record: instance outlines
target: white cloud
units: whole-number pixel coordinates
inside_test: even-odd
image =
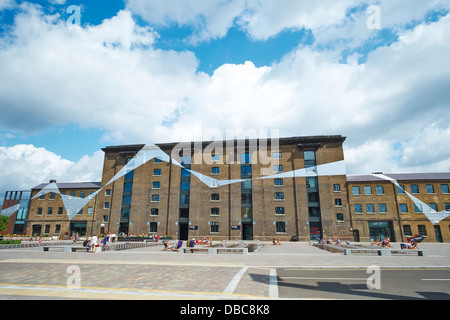
[[[12,9],[16,4],[17,3],[13,0],[0,0],[0,11],[8,9]]]
[[[210,76],[197,72],[198,62],[193,53],[158,50],[153,47],[157,34],[150,29],[136,26],[129,11],[123,11],[98,26],[68,28],[58,16],[46,16],[33,6],[29,5],[17,16],[12,37],[0,42],[0,104],[2,111],[0,126],[16,130],[34,131],[45,125],[73,123],[86,127],[99,127],[106,130],[113,143],[145,143],[174,141],[173,137],[186,137],[195,130],[199,120],[206,131],[214,129],[279,129],[282,136],[342,134],[348,137],[346,145],[347,156],[352,172],[390,171],[383,168],[425,168],[424,164],[413,164],[411,155],[417,154],[419,144],[430,140],[430,135],[421,133],[423,129],[440,119],[440,133],[448,132],[450,98],[448,88],[450,81],[450,66],[447,62],[450,54],[450,17],[443,18],[438,22],[420,25],[401,34],[398,42],[372,52],[364,65],[339,63],[340,53],[334,50],[316,52],[312,47],[300,47],[270,66],[257,67],[250,61],[241,65],[228,64],[220,67]],[[445,167],[445,153],[441,152],[429,169]],[[330,20],[340,22],[340,14]]]
[[[50,3],[56,5],[62,5],[66,3],[66,0],[49,0]]]

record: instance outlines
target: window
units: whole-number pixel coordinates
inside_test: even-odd
[[[158,181],[154,182],[153,183],[153,189],[160,189],[160,182]]]
[[[250,153],[244,153],[242,154],[241,155],[241,162],[239,163],[244,164],[250,164],[251,162],[251,157]]]
[[[211,210],[210,215],[213,216],[219,216],[220,212],[219,208],[211,208]]]
[[[51,192],[50,195],[50,200],[54,200],[56,195],[54,192]]]
[[[106,189],[105,194],[107,196],[111,196],[111,189]]]
[[[211,221],[210,226],[211,233],[219,233],[219,222],[212,222]]]
[[[317,178],[315,177],[311,178],[306,178],[306,184],[307,188],[317,188],[318,184]]]
[[[403,225],[403,230],[404,236],[412,236],[412,230],[410,225]]]
[[[183,191],[189,191],[190,189],[190,182],[188,181],[181,181],[180,190]]]
[[[424,225],[418,225],[418,232],[420,236],[427,236],[426,226]]]
[[[415,203],[414,205],[414,212],[416,213],[420,213],[424,212],[422,210],[422,205],[420,204],[416,205]]]
[[[160,196],[156,194],[154,195],[152,195],[152,200],[150,201],[155,202],[159,202],[160,198]]]
[[[403,213],[408,213],[408,208],[407,204],[403,203],[401,203],[400,205],[399,203],[400,212]]]
[[[129,182],[125,183],[124,184],[124,192],[132,192],[133,188],[133,183]]]
[[[305,151],[304,154],[305,168],[313,167],[316,166],[316,160],[315,151]]]
[[[333,191],[336,192],[340,192],[341,191],[340,184],[334,184],[333,187]]]
[[[181,177],[183,178],[190,177],[190,174],[191,176],[190,170],[183,168],[181,168]]]
[[[343,213],[337,213],[336,217],[338,222],[342,222],[344,221],[344,217]]]
[[[70,194],[70,199],[71,199],[76,196],[76,192],[75,191],[71,191]]]
[[[88,215],[92,215],[93,213],[93,207],[88,207],[87,212]]]
[[[45,194],[41,194],[43,195],[40,195],[39,199],[42,200],[46,199],[45,198]]]
[[[59,234],[60,233],[61,225],[55,225],[55,229],[54,234]]]
[[[161,169],[154,169],[153,174],[155,176],[161,176]]]
[[[251,204],[252,202],[252,194],[250,193],[241,193],[241,204]]]
[[[37,214],[38,216],[42,215],[43,208],[42,207],[38,207],[37,210]]]
[[[275,214],[278,215],[284,215],[285,213],[285,208],[283,207],[276,207],[275,210]]]
[[[110,207],[110,202],[105,202],[104,205],[104,209],[109,209]]]
[[[110,216],[106,215],[103,215],[103,222],[106,223],[108,222],[108,217]]]
[[[320,218],[320,212],[319,208],[315,207],[309,207],[308,210],[309,217],[316,218]]]
[[[251,180],[248,180],[241,182],[241,190],[252,190],[252,182]]]
[[[276,192],[274,195],[275,200],[284,200],[284,193],[282,192]]]
[[[220,199],[220,195],[216,193],[212,194],[211,195],[211,201],[219,201]]]
[[[410,186],[411,190],[412,195],[413,194],[417,194],[419,193],[419,189],[418,185],[412,185]]]
[[[49,234],[50,230],[50,225],[45,225],[44,235],[45,234]]]
[[[335,201],[335,206],[342,206],[342,199],[338,198],[336,198]]]
[[[430,203],[429,206],[430,208],[437,212],[438,211],[437,208],[437,204],[435,203]]]
[[[157,208],[152,208],[150,214],[152,216],[158,216],[159,214],[159,209]]]
[[[47,215],[52,215],[53,211],[53,207],[49,207],[47,211]]]
[[[80,194],[80,198],[85,198],[85,193],[86,195],[85,191],[81,191]]]
[[[211,172],[211,174],[220,174],[220,168],[218,167],[212,167]]]
[[[397,193],[399,194],[403,194],[405,193],[404,188],[405,190],[404,185],[399,185],[399,187],[397,187]]]
[[[218,154],[213,154],[211,158],[213,162],[214,161],[220,161],[220,155]]]
[[[381,203],[379,204],[378,205],[378,212],[381,213],[387,213],[387,207],[385,203]]]
[[[180,204],[189,205],[190,199],[190,195],[188,194],[180,194]],[[159,200],[159,195],[158,197],[158,202]]]
[[[251,176],[252,172],[251,171],[251,166],[241,166],[241,177]]]
[[[366,204],[367,213],[369,214],[370,213],[375,213],[374,206],[374,204]]]
[[[444,204],[445,208],[445,211],[450,212],[450,203],[446,203]]]
[[[308,192],[307,195],[308,202],[312,203],[317,202],[319,202],[319,193],[317,192]]]
[[[282,178],[278,178],[274,179],[274,186],[283,186],[284,182]]]
[[[64,207],[59,207],[58,210],[57,215],[62,215],[63,213]]]
[[[82,215],[83,211],[83,209],[80,209],[77,213],[77,215]]]
[[[132,196],[130,195],[127,195],[123,196],[122,204],[125,205],[131,205],[132,200]]]
[[[441,192],[444,194],[448,194],[449,192],[449,185],[447,184],[441,184]]]
[[[281,221],[277,222],[276,223],[276,233],[286,233],[286,223],[284,222],[279,222]]]
[[[362,210],[362,204],[355,204],[354,207],[355,213],[360,213],[364,212]]]
[[[355,195],[360,195],[360,190],[359,186],[353,186],[352,189],[352,194]]]
[[[157,233],[158,225],[158,223],[156,222],[150,222],[150,228],[149,232],[152,233]]]
[[[362,187],[364,188],[364,194],[367,195],[371,195],[372,193],[372,191],[371,186],[366,186]]]
[[[273,172],[275,173],[279,173],[283,171],[283,169],[282,165],[274,165],[273,168]]]
[[[155,157],[155,159],[154,163],[162,163],[162,159],[159,155],[158,157]]]
[[[376,194],[378,195],[382,195],[384,194],[384,190],[383,186],[376,186]]]
[[[272,155],[273,159],[281,159],[282,157],[282,153],[280,152],[273,152]]]
[[[429,194],[434,194],[434,186],[432,184],[428,184],[424,187],[426,187],[426,193]]]

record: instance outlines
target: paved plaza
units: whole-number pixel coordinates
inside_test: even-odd
[[[362,298],[377,298],[376,291],[370,291],[366,285],[366,280],[370,275],[365,272],[370,265],[380,267],[381,273],[398,280],[407,271],[420,271],[422,280],[433,274],[436,281],[426,283],[439,286],[428,289],[434,294],[441,293],[438,297],[450,297],[450,244],[420,244],[421,249],[427,250],[427,256],[407,255],[381,256],[354,255],[348,256],[319,249],[307,243],[286,242],[279,246],[274,246],[269,242],[262,242],[262,248],[257,252],[252,252],[247,255],[224,253],[215,255],[204,253],[193,253],[182,254],[170,251],[163,251],[163,245],[118,251],[106,251],[99,253],[75,252],[71,253],[54,251],[41,252],[39,248],[0,249],[0,299],[110,299],[193,300],[218,299],[233,300],[302,299],[315,298],[304,291],[319,283],[337,283],[343,293],[359,294],[349,289],[357,287]],[[390,293],[379,297],[391,299],[406,297],[406,292],[402,295]],[[319,298],[323,297],[333,299],[340,296],[320,296],[321,292],[315,288],[314,294]],[[306,272],[327,272],[326,275],[311,274]],[[420,298],[420,295],[413,294],[413,298]],[[348,295],[342,299],[349,299]]]

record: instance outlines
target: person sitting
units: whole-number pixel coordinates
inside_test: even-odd
[[[273,238],[273,245],[281,245],[280,240]]]
[[[173,247],[172,250],[175,251],[179,252],[179,250],[182,246],[183,242],[182,240],[179,240],[176,246]]]
[[[390,240],[389,238],[385,238],[381,243],[381,246],[384,247],[392,247],[390,244]]]
[[[413,242],[411,243],[401,243],[400,245],[401,249],[416,249],[417,245],[418,244]]]
[[[336,244],[336,245],[340,246],[341,242],[339,238],[337,237],[335,242]]]
[[[87,247],[90,251],[91,246],[90,244],[90,240],[87,238],[83,243],[83,247]]]
[[[379,240],[380,239],[376,239],[376,241],[370,244],[373,245],[378,245],[379,246],[380,245]]]
[[[191,253],[193,253],[193,249],[195,246],[197,242],[196,242],[195,238],[189,241],[189,245],[188,245],[191,249]]]
[[[164,247],[163,251],[165,251],[169,250],[169,245],[167,241],[164,242]]]

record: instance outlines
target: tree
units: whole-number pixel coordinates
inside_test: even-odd
[[[2,231],[6,230],[8,226],[10,221],[10,217],[2,215],[0,215],[0,231]]]

